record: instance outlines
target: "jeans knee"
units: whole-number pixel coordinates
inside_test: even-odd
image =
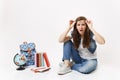
[[[72,41],[70,40],[69,40],[65,42],[64,45],[65,46],[71,46],[72,45]]]

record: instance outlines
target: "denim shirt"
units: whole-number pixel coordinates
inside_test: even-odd
[[[95,52],[97,47],[96,42],[93,38],[93,34],[94,35],[91,31],[90,36],[91,39],[90,46],[88,49],[91,53],[94,53]]]

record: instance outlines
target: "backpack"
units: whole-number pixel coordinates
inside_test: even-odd
[[[20,54],[21,54],[25,56],[27,61],[26,62],[26,66],[34,65],[35,63],[35,55],[36,53],[35,44],[31,42],[32,43],[22,42],[24,43],[20,45]]]

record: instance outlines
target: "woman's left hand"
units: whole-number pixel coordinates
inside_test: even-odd
[[[91,20],[86,20],[86,22],[90,30],[92,28],[93,24]]]

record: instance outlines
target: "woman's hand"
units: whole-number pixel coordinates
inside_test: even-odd
[[[73,25],[74,27],[75,21],[71,20],[70,20],[69,23],[69,28],[72,29]]]
[[[95,37],[95,40],[100,44],[105,44],[105,40],[99,33],[95,31],[92,27],[93,26],[92,21],[88,20],[86,22],[89,28],[93,33]]]
[[[86,22],[90,30],[92,29],[93,24],[91,20],[86,20]]]
[[[71,39],[70,35],[69,37],[68,35],[69,31],[74,27],[75,21],[71,20],[69,20],[69,23],[67,29],[60,35],[59,40],[60,44],[61,42],[65,42]]]

